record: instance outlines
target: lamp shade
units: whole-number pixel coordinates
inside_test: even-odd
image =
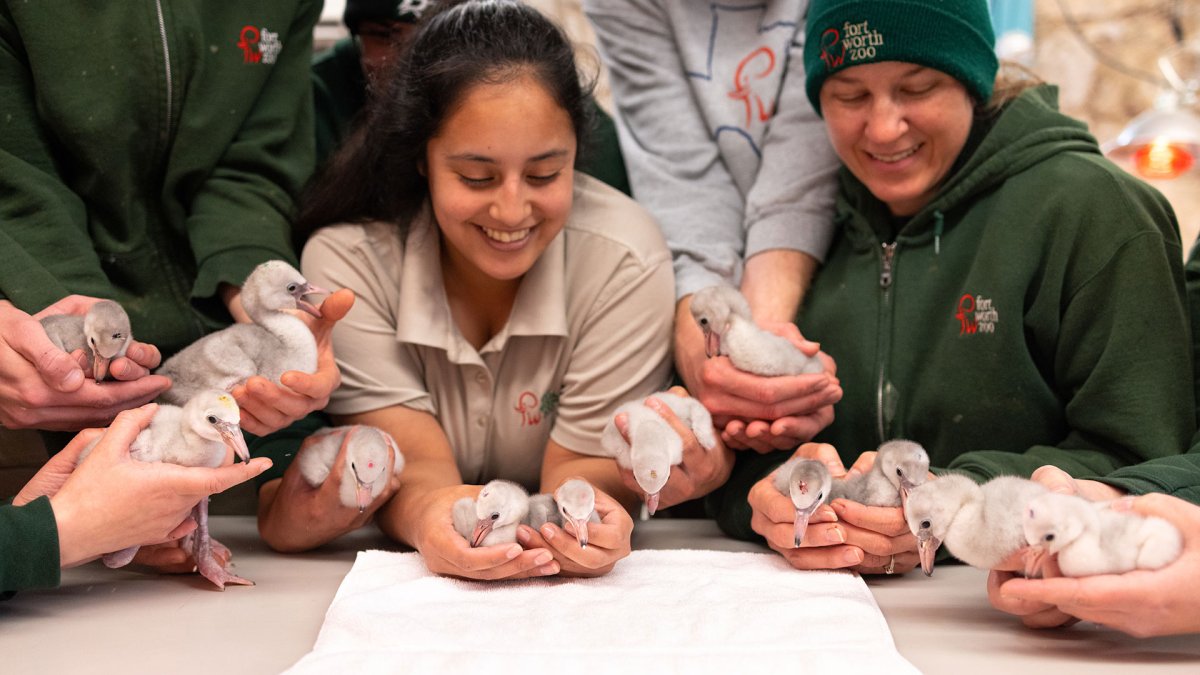
[[[1200,116],[1175,104],[1142,113],[1131,121],[1113,142],[1104,147],[1105,153],[1115,160],[1131,160],[1139,175],[1145,178],[1158,179],[1168,179],[1175,178],[1192,168],[1200,154]]]

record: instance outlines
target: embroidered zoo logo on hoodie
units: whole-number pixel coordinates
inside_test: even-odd
[[[246,25],[241,29],[237,45],[243,52],[243,63],[249,64],[253,63],[274,64],[277,60],[282,47],[278,32],[273,32],[264,27],[260,28],[250,25]]]
[[[877,30],[871,29],[868,21],[853,23],[845,22],[841,28],[829,28],[822,33],[820,57],[828,69],[833,70],[842,66],[848,56],[851,65],[855,62],[876,57],[876,48],[883,46],[885,42],[883,34]]]
[[[965,293],[959,300],[954,318],[960,322],[960,336],[980,333],[989,334],[994,334],[999,320],[999,313],[995,307],[992,299]]]

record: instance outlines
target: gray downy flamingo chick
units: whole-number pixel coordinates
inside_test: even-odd
[[[740,370],[763,376],[777,376],[824,372],[824,367],[818,356],[808,357],[787,339],[760,328],[753,320],[749,305],[740,292],[729,286],[715,285],[696,292],[691,298],[690,311],[704,335],[706,356],[710,358],[720,355],[728,356],[734,366]]]
[[[643,490],[648,512],[652,516],[658,508],[659,493],[668,480],[671,467],[683,462],[683,440],[663,417],[644,403],[643,398],[620,405],[602,431],[601,446],[617,460],[619,466],[632,471],[638,484]],[[665,404],[691,429],[701,447],[709,451],[716,447],[717,441],[710,414],[698,400],[665,392],[660,392],[650,395]],[[630,442],[626,442],[616,425],[616,416],[627,413]]]
[[[346,455],[343,473],[339,481],[339,496],[341,504],[349,508],[356,508],[361,513],[384,491],[392,475],[399,475],[404,465],[404,459],[394,439],[390,434],[375,427],[364,425],[353,425],[324,429],[313,434],[303,443],[296,460],[302,476],[308,485],[315,488],[324,483],[331,471],[337,456],[344,448]],[[386,473],[389,454],[394,458],[392,474]]]
[[[787,461],[773,472],[773,484],[780,493],[790,498],[795,508],[794,535],[794,547],[800,548],[810,517],[820,505],[828,502],[831,492],[832,479],[827,467],[819,461],[797,457]]]
[[[1056,555],[1059,569],[1066,577],[1077,577],[1104,574],[1119,574],[1137,569],[1156,570],[1176,560],[1182,551],[1182,538],[1177,528],[1163,519],[1113,511],[1106,502],[1093,502],[1074,495],[1047,493],[1031,501],[1025,509],[1023,524],[1025,539],[1031,548],[1026,560],[1026,576],[1040,576],[1048,556]]]
[[[913,489],[904,508],[906,520],[910,530],[917,537],[919,560],[926,576],[932,575],[937,550],[944,543],[952,554],[964,563],[980,569],[992,569],[1011,554],[1025,546],[1022,516],[1027,503],[1047,491],[1044,486],[1025,479],[1007,476],[998,477],[981,486],[968,477],[957,474],[947,474]]]
[[[193,467],[220,467],[231,449],[243,461],[249,461],[249,453],[240,428],[240,411],[232,396],[227,393],[214,390],[205,390],[197,394],[183,407],[160,405],[149,427],[140,432],[130,447],[131,457],[142,462],[164,462]],[[253,585],[250,581],[232,574],[213,556],[212,547],[220,544],[211,539],[208,530],[208,501],[206,497],[198,503],[193,512],[198,526],[192,538],[193,552],[199,573],[223,590],[226,583]],[[124,566],[130,562],[140,547],[135,546],[103,556],[105,564],[113,568]],[[81,454],[81,459],[94,448],[95,442]]]
[[[484,485],[476,499],[464,498],[457,501],[452,508],[452,517],[455,529],[469,541],[472,547],[488,546],[516,542],[517,527],[524,522],[529,511],[529,495],[520,485],[509,481],[497,479]],[[475,517],[470,519],[469,506]]]
[[[554,492],[554,501],[557,506],[561,524],[570,523],[581,548],[586,548],[588,544],[588,523],[600,523],[601,519],[595,509],[595,491],[592,485],[583,479],[573,478],[562,483]]]
[[[929,458],[923,447],[915,442],[904,440],[891,440],[879,446],[875,462],[870,470],[848,479],[834,481],[831,499],[844,498],[870,506],[902,506],[913,488],[925,482],[929,467]]]
[[[124,356],[132,340],[131,325],[128,315],[119,303],[107,299],[94,304],[84,316],[72,315],[51,315],[40,320],[51,342],[68,354],[81,349],[87,358],[88,366],[96,382],[102,382],[108,375],[110,362],[116,358]]]
[[[540,493],[529,496],[529,511],[523,523],[536,530],[546,523],[562,526],[562,521],[557,504],[551,494]]]
[[[311,284],[287,262],[275,260],[260,264],[247,278],[241,293],[243,307],[253,323],[232,325],[198,340],[167,360],[157,372],[172,379],[172,387],[160,396],[165,402],[179,404],[201,389],[216,389],[228,391],[256,374],[278,383],[283,372],[291,370],[312,373],[317,369],[317,347],[315,337],[303,321],[288,311],[300,310],[319,318],[321,312],[303,296],[329,292]]]

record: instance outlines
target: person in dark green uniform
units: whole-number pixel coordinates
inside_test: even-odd
[[[816,0],[809,10],[805,56],[808,92],[843,163],[835,214],[840,230],[796,323],[834,359],[844,395],[833,422],[813,440],[830,444],[846,465],[890,438],[907,438],[925,445],[936,471],[953,470],[983,481],[1001,474],[1025,476],[1050,463],[1075,476],[1102,476],[1138,462],[1176,455],[1186,446],[1196,427],[1189,330],[1177,220],[1164,196],[1106,160],[1084,124],[1058,112],[1055,88],[998,78],[987,2],[976,0],[948,3],[929,0]],[[836,523],[823,522],[801,549],[792,548],[791,503],[763,479],[791,453],[742,454],[718,507],[721,527],[738,538],[763,537],[797,568],[847,567],[870,573],[906,571],[916,563],[915,544],[898,508],[881,510],[835,501]],[[829,445],[802,446],[801,453],[831,452]]]

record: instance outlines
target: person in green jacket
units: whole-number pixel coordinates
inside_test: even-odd
[[[350,33],[349,37],[340,40],[327,50],[315,56],[312,63],[312,74],[315,115],[316,146],[318,162],[324,162],[347,136],[353,121],[366,104],[369,83],[388,61],[412,36],[422,15],[433,4],[428,0],[346,0],[343,20]]]
[[[156,406],[150,405],[120,413],[108,430],[90,429],[81,433],[61,452],[55,455],[16,496],[11,505],[0,505],[0,600],[17,591],[59,586],[61,569],[83,564],[102,555],[131,546],[179,540],[196,528],[189,512],[201,500],[254,477],[272,465],[265,457],[217,468],[194,468],[165,463],[144,463],[131,459],[128,448],[141,430],[148,427]],[[78,462],[81,451],[99,437],[97,446],[83,462]]]
[[[348,137],[360,112],[364,109],[374,77],[384,69],[391,60],[401,55],[424,15],[432,10],[434,3],[429,0],[346,0],[343,20],[351,34],[314,58],[312,68],[317,153],[318,163],[324,163]],[[627,194],[631,191],[613,120],[589,95],[587,103],[591,119],[587,148],[576,168]],[[443,1],[442,6],[456,4]]]
[[[1024,580],[1009,570],[992,570],[988,584],[989,599],[996,608],[1019,616],[1026,625],[1037,628],[1061,626],[1081,619],[1096,622],[1141,637],[1200,631],[1200,590],[1194,582],[1200,572],[1200,432],[1196,433],[1186,454],[1164,457],[1122,468],[1092,480],[1074,478],[1051,464],[1040,468],[1031,477],[1054,491],[1080,495],[1093,500],[1114,499],[1123,495],[1146,495],[1130,502],[1123,500],[1113,503],[1116,508],[1131,508],[1139,513],[1164,518],[1178,527],[1184,537],[1184,552],[1176,562],[1160,570],[1077,579]],[[1200,351],[1200,246],[1194,246],[1185,269],[1192,327],[1193,355]],[[1200,376],[1194,382],[1200,387]]]
[[[1196,428],[1192,368],[1178,225],[1166,198],[1106,160],[1085,125],[1058,112],[1054,87],[995,85],[998,67],[986,1],[946,3],[929,0],[818,0],[810,6],[806,52],[808,95],[823,117],[843,166],[836,208],[840,232],[798,318],[798,327],[834,358],[844,394],[833,423],[814,439],[833,446],[802,446],[801,453],[837,452],[831,463],[848,462],[894,437],[923,443],[936,470],[954,470],[981,481],[1003,474],[1026,476],[1049,463],[1074,476],[1105,475],[1123,466],[1180,453]],[[788,456],[742,454],[719,504],[719,522],[727,533],[744,538],[763,536],[797,568],[848,567],[872,573],[906,571],[916,563],[915,545],[898,508],[874,509],[838,500],[832,506],[837,523],[822,522],[800,550],[792,548],[791,504],[763,478]],[[863,454],[852,471],[869,467],[874,454]]]
[[[289,232],[295,197],[314,167],[309,69],[313,27],[321,10],[320,0],[273,0],[257,3],[163,2],[159,0],[67,5],[0,0],[0,250],[0,425],[66,431],[107,424],[118,411],[150,401],[170,385],[166,378],[146,374],[165,356],[244,315],[238,298],[240,285],[255,265],[273,258],[296,262]],[[72,357],[53,347],[31,314],[82,313],[98,298],[116,299],[128,310],[138,345],[110,368],[118,382],[98,384],[87,378]],[[323,405],[338,378],[331,354],[318,374],[279,388],[263,380],[235,394],[253,433],[264,433]]]

